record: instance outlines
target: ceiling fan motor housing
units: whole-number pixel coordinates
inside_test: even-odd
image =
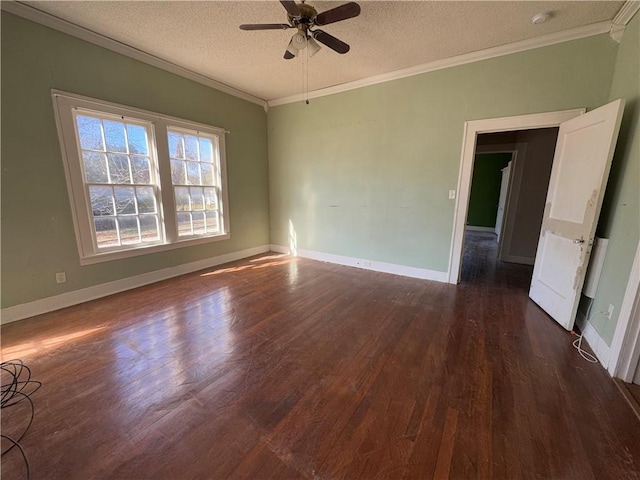
[[[311,6],[304,3],[298,3],[297,6],[300,12],[300,17],[296,18],[289,14],[287,15],[290,23],[298,28],[303,27],[308,27],[312,25],[313,19],[317,16],[317,12],[315,8]]]

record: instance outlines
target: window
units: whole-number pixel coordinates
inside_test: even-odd
[[[75,110],[74,119],[84,175],[84,183],[87,188],[93,219],[96,246],[98,250],[159,242],[161,238],[158,208],[158,182],[152,172],[151,148],[149,141],[152,125],[121,120],[94,112]]]
[[[220,232],[219,206],[220,202],[220,182],[217,137],[207,136],[193,132],[170,129],[168,135],[171,165],[172,181],[176,206],[178,227],[178,236],[202,235],[206,233],[215,234]]]
[[[229,223],[227,214],[224,133],[222,129],[159,115],[154,113],[54,91],[53,95],[76,231],[81,263],[86,264],[229,238]]]

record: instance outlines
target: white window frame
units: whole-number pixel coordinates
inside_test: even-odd
[[[105,101],[53,89],[52,94],[57,131],[59,136],[79,255],[81,265],[85,265],[114,260],[229,239],[230,231],[226,160],[225,131],[224,129]],[[99,250],[95,241],[91,203],[88,197],[84,179],[79,145],[73,113],[76,108],[98,112],[107,116],[114,115],[135,122],[145,122],[151,125],[149,134],[150,156],[156,160],[155,165],[156,170],[151,174],[158,180],[159,200],[157,205],[160,224],[160,241],[155,243],[130,245],[117,249]],[[219,207],[222,224],[221,233],[210,235],[178,237],[176,208],[171,175],[168,140],[168,131],[172,128],[196,132],[218,137],[221,197]]]

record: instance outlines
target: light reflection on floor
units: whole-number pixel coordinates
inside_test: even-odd
[[[284,254],[283,254],[281,255],[273,255],[250,260],[250,264],[227,268],[224,268],[201,274],[201,277],[205,277],[229,273],[237,272],[248,269],[259,269],[288,264],[295,263],[298,258]],[[280,259],[283,260],[262,263],[258,264],[254,264],[254,262],[258,262],[266,260],[271,260]]]
[[[129,332],[116,332],[113,339],[113,349],[116,362],[113,369],[115,382],[122,392],[121,399],[124,403],[128,403],[132,413],[138,413],[156,405],[174,401],[174,396],[180,397],[185,394],[185,386],[198,377],[198,371],[189,371],[184,365],[193,365],[191,355],[195,352],[210,352],[207,363],[202,365],[203,369],[209,370],[218,364],[226,362],[234,353],[233,343],[234,335],[229,326],[233,311],[230,293],[228,287],[223,286],[208,295],[205,304],[199,303],[169,308],[162,313],[162,318],[156,318],[142,325],[138,324],[135,329]]]
[[[99,342],[107,342],[113,355],[98,359],[94,357],[92,365],[101,370],[109,370],[111,377],[108,390],[112,395],[111,400],[120,413],[117,419],[110,419],[120,428],[127,428],[130,422],[148,415],[151,422],[160,417],[172,404],[193,398],[197,391],[215,386],[222,395],[245,384],[244,376],[237,371],[232,375],[225,374],[225,363],[249,361],[237,355],[238,346],[234,331],[242,323],[237,320],[252,315],[252,311],[238,312],[232,291],[226,285],[203,282],[204,295],[196,290],[185,291],[183,305],[166,305],[161,297],[149,303],[121,304],[111,313],[123,322],[122,328],[112,329],[97,338]],[[63,335],[43,335],[38,339],[8,346],[2,350],[2,359],[32,357],[34,362],[56,347],[66,348],[75,341],[95,334],[108,327],[98,326]],[[270,254],[238,262],[234,267],[222,268],[200,274],[202,278],[250,269],[257,271],[288,264],[288,285],[294,285],[298,278],[298,258],[285,254]],[[92,340],[76,342],[90,357]],[[98,299],[92,311],[104,315],[104,308]],[[206,385],[201,384],[203,378],[216,379]]]
[[[95,333],[104,329],[106,327],[97,327],[65,335],[50,337],[23,343],[2,349],[2,360],[5,361],[11,358],[19,358],[31,355],[37,353],[42,353],[46,350],[61,346],[71,341],[79,339]]]

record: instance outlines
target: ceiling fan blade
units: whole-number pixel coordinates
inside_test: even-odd
[[[287,24],[243,24],[238,27],[242,30],[276,30],[280,29],[281,30],[285,29],[292,28],[292,26]]]
[[[287,60],[295,58],[298,50],[294,47],[293,38],[292,38],[289,43],[286,50],[285,51],[283,58]]]
[[[315,19],[315,24],[321,26],[333,23],[358,16],[360,14],[361,10],[360,6],[354,2],[349,2],[338,7],[328,10],[317,15]]]
[[[312,32],[313,38],[322,43],[328,47],[341,54],[345,54],[350,50],[350,46],[337,38],[321,30],[316,30]]]
[[[280,2],[287,11],[292,17],[297,17],[301,16],[301,14],[297,5],[295,1],[287,0],[280,0]]]

